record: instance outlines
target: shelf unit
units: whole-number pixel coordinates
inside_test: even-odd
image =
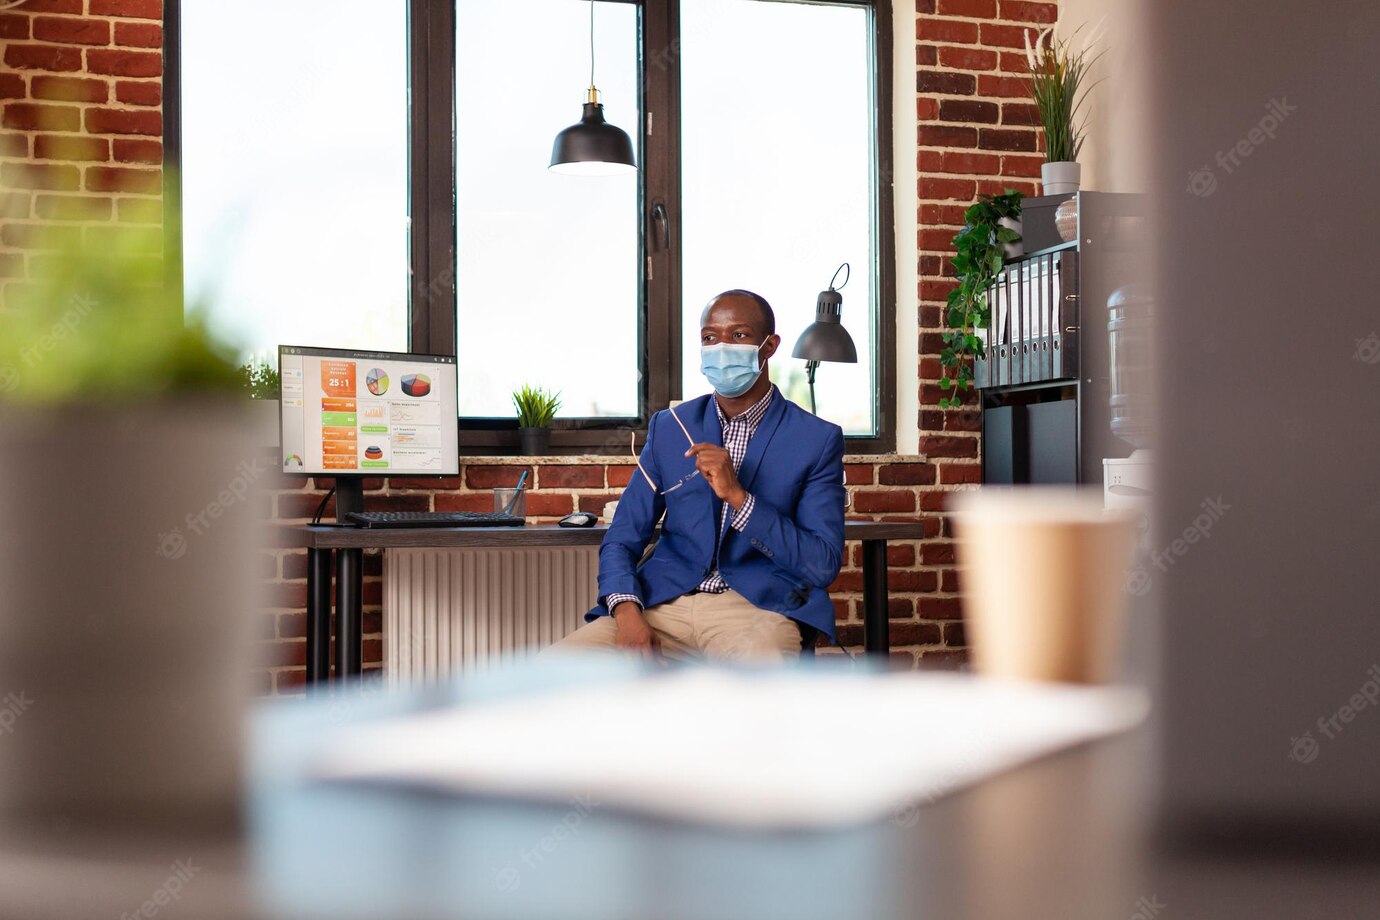
[[[991,327],[978,333],[985,343],[985,356],[975,362],[974,373],[982,408],[983,482],[994,484],[1030,483],[1101,486],[1103,459],[1129,456],[1132,446],[1113,436],[1110,427],[1110,364],[1107,301],[1113,291],[1142,277],[1144,224],[1138,195],[1079,192],[1077,234],[1071,241],[1062,241],[1055,226],[1055,211],[1070,195],[1026,198],[1021,212],[1025,254],[1008,260],[989,293]]]

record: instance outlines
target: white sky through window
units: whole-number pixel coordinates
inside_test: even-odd
[[[406,5],[348,0],[327,3],[274,0],[237,0],[233,3],[183,3],[182,99],[185,274],[189,303],[205,299],[213,329],[239,343],[245,352],[275,357],[278,344],[404,351],[407,346],[408,214]]]

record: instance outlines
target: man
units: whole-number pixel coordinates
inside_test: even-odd
[[[824,589],[835,579],[842,561],[845,497],[842,462],[844,439],[840,428],[805,411],[784,398],[768,378],[768,363],[780,344],[771,307],[760,295],[736,289],[712,298],[701,315],[701,368],[715,392],[653,415],[634,477],[624,492],[600,552],[598,605],[586,614],[587,624],[554,646],[552,650],[619,649],[649,657],[774,660],[794,659],[818,631],[834,639],[834,609]],[[660,519],[661,536],[649,558],[639,563]]]

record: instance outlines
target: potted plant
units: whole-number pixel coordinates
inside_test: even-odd
[[[238,369],[243,389],[252,400],[250,404],[254,430],[259,444],[278,448],[281,439],[280,422],[280,379],[278,369],[262,358],[255,358],[241,365]]]
[[[940,408],[957,408],[961,403],[963,391],[973,387],[973,359],[983,355],[985,343],[976,330],[990,327],[990,312],[986,294],[1004,265],[1004,246],[1021,240],[1016,231],[1002,224],[1003,220],[1019,220],[1023,195],[1016,190],[1008,189],[1001,195],[983,195],[965,211],[965,225],[953,239],[956,251],[951,263],[960,284],[947,297],[947,323],[951,331],[944,333],[945,348],[941,352],[940,360],[944,371],[939,383],[940,389],[953,392],[939,399]]]
[[[103,226],[99,244],[77,249],[65,236],[43,241],[44,261],[33,260],[24,285],[8,285],[0,327],[0,502],[6,517],[0,541],[0,675],[34,705],[0,747],[0,821],[81,828],[96,825],[221,829],[237,826],[243,755],[240,733],[250,694],[253,599],[254,480],[269,467],[250,443],[232,350],[215,341],[195,317],[185,322],[179,292],[166,290],[162,260],[149,254],[145,236]]]
[[[513,392],[512,397],[517,414],[522,455],[536,456],[544,454],[549,447],[552,421],[561,404],[559,394],[525,384],[521,388]]]
[[[1087,96],[1083,84],[1088,72],[1102,52],[1089,58],[1090,42],[1087,38],[1077,50],[1073,49],[1072,38],[1062,40],[1052,37],[1052,27],[1039,32],[1032,47],[1029,31],[1024,33],[1026,55],[1031,74],[1031,96],[1036,106],[1045,141],[1045,161],[1042,165],[1042,184],[1045,195],[1057,195],[1078,192],[1082,171],[1077,161],[1084,138],[1084,121],[1078,121],[1078,110]]]

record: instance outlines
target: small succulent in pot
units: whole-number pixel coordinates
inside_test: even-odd
[[[545,453],[549,445],[552,422],[561,405],[560,394],[525,384],[511,395],[518,418],[519,433],[522,453],[526,455],[539,455]]]

